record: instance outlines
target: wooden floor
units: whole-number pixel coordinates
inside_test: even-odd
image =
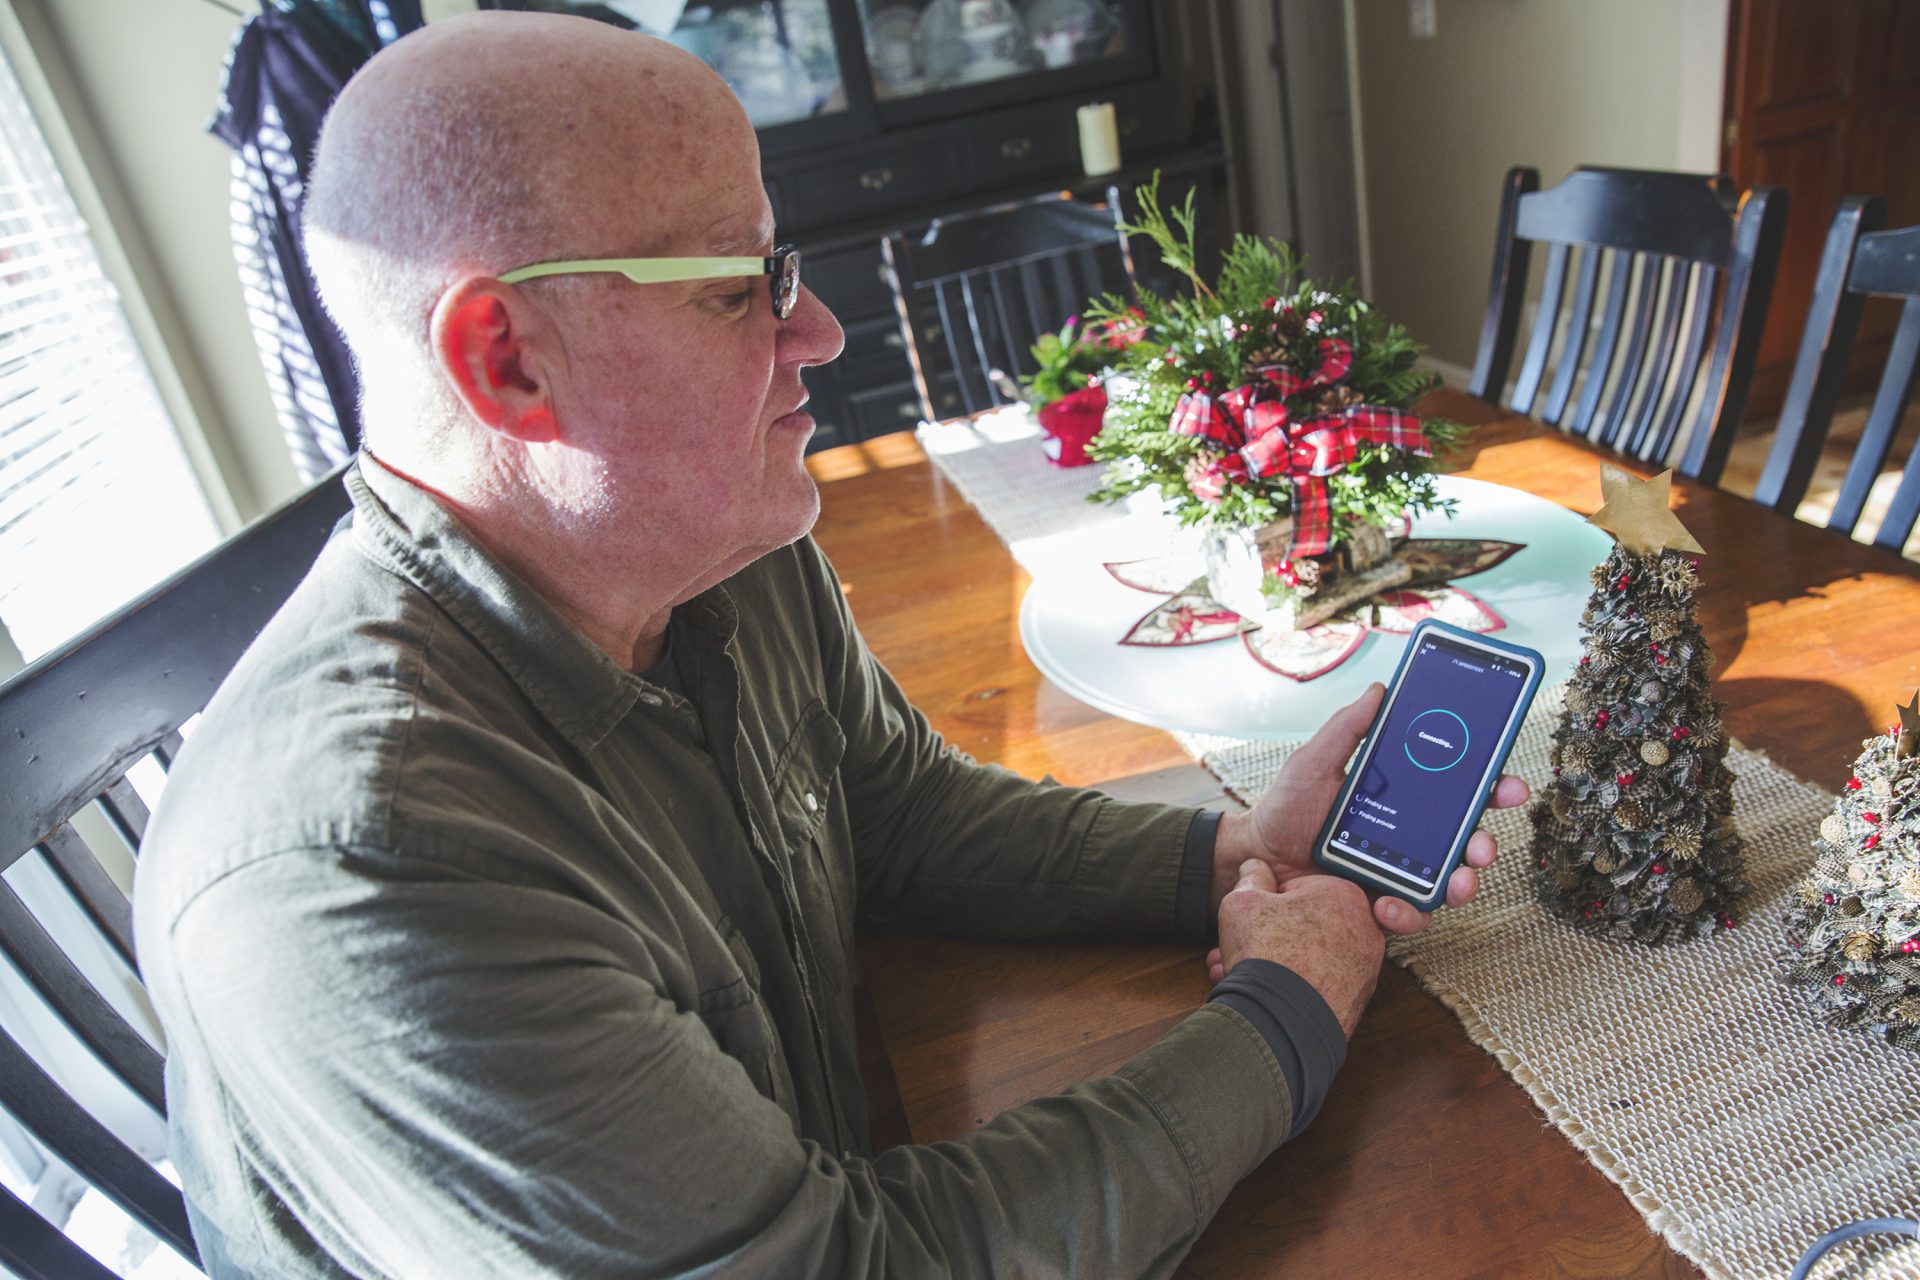
[[[1830,433],[1806,495],[1796,510],[1796,518],[1820,526],[1826,524],[1870,411],[1871,396],[1862,396],[1844,400],[1835,415]],[[1856,537],[1867,542],[1875,535],[1913,448],[1920,447],[1920,402],[1906,413],[1888,462],[1876,481],[1863,510]],[[1774,421],[1746,424],[1731,450],[1721,486],[1732,492],[1751,497],[1775,437]],[[1904,547],[1904,558],[1920,562],[1920,527],[1916,528]]]

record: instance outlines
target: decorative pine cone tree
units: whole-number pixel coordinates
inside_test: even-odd
[[[1617,546],[1593,574],[1594,589],[1581,623],[1587,646],[1569,686],[1551,754],[1555,777],[1531,808],[1538,897],[1552,913],[1584,931],[1652,944],[1733,926],[1732,909],[1745,889],[1743,843],[1730,821],[1732,775],[1723,763],[1728,744],[1708,677],[1712,659],[1697,618],[1697,545],[1668,508],[1671,471],[1644,483],[1619,468],[1603,465],[1604,506],[1591,521],[1614,534]]]
[[[1920,1051],[1920,696],[1900,710],[1901,724],[1886,735],[1866,740],[1851,777],[1814,838],[1815,863],[1789,904],[1786,920],[1789,982],[1808,986],[1810,998],[1830,1022],[1843,1027],[1875,1029],[1894,1045]]]

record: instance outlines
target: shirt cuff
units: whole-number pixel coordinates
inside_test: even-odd
[[[1210,941],[1214,931],[1214,923],[1209,917],[1215,843],[1222,814],[1216,810],[1201,809],[1195,812],[1187,831],[1183,856],[1177,882],[1174,912],[1175,930],[1180,937],[1197,941]]]
[[[1342,1028],[1326,1001],[1306,980],[1284,966],[1271,961],[1251,958],[1240,961],[1214,988],[1210,998],[1238,1012],[1262,1035],[1279,1063],[1293,1097],[1293,1123],[1288,1139],[1300,1133],[1315,1117],[1346,1054],[1347,1042]]]

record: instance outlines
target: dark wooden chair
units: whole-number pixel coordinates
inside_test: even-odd
[[[1754,495],[1755,499],[1791,516],[1804,497],[1828,437],[1867,296],[1903,298],[1905,302],[1867,422],[1843,480],[1827,527],[1852,534],[1875,480],[1885,465],[1914,390],[1920,345],[1920,226],[1879,231],[1886,215],[1883,201],[1877,196],[1849,196],[1843,202],[1831,225],[1776,435]],[[1920,445],[1909,456],[1890,505],[1875,534],[1875,544],[1898,552],[1909,538],[1920,515]]]
[[[1035,370],[1029,349],[1042,333],[1058,332],[1068,317],[1084,312],[1089,299],[1108,293],[1131,297],[1134,277],[1130,247],[1120,227],[1119,191],[1110,188],[1106,203],[1080,203],[1064,193],[936,220],[921,238],[896,232],[883,239],[883,252],[923,414],[927,420],[986,409],[1013,399],[995,373],[1016,377]]]
[[[239,657],[306,572],[349,504],[337,471],[61,649],[35,662],[0,687],[0,871],[29,858],[41,858],[113,958],[137,979],[130,905],[74,821],[92,806],[129,851],[136,850],[149,814],[128,778],[128,770],[151,756],[164,770],[181,746],[181,727],[204,706]],[[0,1105],[37,1143],[187,1259],[198,1263],[182,1195],[81,1103],[6,1030],[0,1030]],[[0,948],[61,1023],[155,1116],[165,1116],[161,1055],[91,982],[10,884],[0,880]],[[0,1268],[31,1280],[65,1280],[112,1275],[21,1199],[0,1191]]]
[[[1758,186],[1740,197],[1726,177],[1582,167],[1550,190],[1539,191],[1537,170],[1517,166],[1508,173],[1501,206],[1489,297],[1469,392],[1493,401],[1503,395],[1518,335],[1533,243],[1549,245],[1531,334],[1507,406],[1644,461],[1665,463],[1684,432],[1681,473],[1717,483],[1746,402],[1784,233],[1786,191]]]

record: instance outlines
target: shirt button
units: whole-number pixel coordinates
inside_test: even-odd
[[[654,707],[663,706],[664,700],[659,694],[649,691],[643,691],[639,696],[641,702]]]
[[[806,809],[810,812],[816,812],[819,806],[816,796],[810,791],[803,795],[803,802]]]

